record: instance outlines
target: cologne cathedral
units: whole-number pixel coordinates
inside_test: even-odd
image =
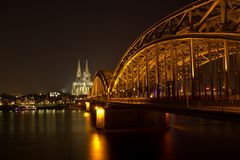
[[[86,59],[86,65],[82,75],[80,61],[78,60],[77,70],[76,75],[76,79],[72,84],[72,95],[79,96],[83,96],[87,95],[89,91],[93,84],[91,81],[91,74],[88,67],[88,62]]]

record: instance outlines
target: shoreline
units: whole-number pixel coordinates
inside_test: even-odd
[[[39,110],[52,110],[50,109],[60,110],[64,109],[69,110],[84,110],[85,108],[85,106],[69,105],[56,105],[52,106],[54,105],[44,106],[36,106],[35,109],[22,108],[21,109],[19,105],[13,105],[11,106],[0,106],[0,111],[27,111],[36,110],[34,111]]]

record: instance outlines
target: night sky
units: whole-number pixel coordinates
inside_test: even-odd
[[[90,71],[92,73],[92,77],[97,70],[114,70],[126,50],[130,45],[138,36],[152,25],[170,13],[194,1],[195,0],[169,0],[165,1],[157,0],[149,0],[145,1],[135,0],[127,0],[115,1],[111,0],[103,1],[82,1],[60,0],[56,1],[40,0],[17,0],[15,1],[0,1],[0,53],[1,57],[0,66],[0,94],[3,93],[15,94],[19,93],[23,94],[37,92],[59,91],[64,88],[70,91],[72,81],[75,80],[75,75],[77,64],[77,60],[80,59],[82,68],[85,69],[85,60],[88,59]]]

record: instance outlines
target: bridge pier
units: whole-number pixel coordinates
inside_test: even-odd
[[[131,107],[126,106],[123,104],[121,104],[116,105],[112,105],[108,107],[99,107],[96,109],[92,109],[91,113],[93,121],[96,126],[97,129],[118,129],[137,128],[154,128],[163,126],[166,124],[166,120],[165,113],[162,112],[149,109],[136,107],[131,106]]]

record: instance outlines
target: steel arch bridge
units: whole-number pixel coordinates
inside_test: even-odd
[[[164,18],[152,26],[136,39],[126,51],[121,59],[110,80],[107,84],[101,74],[97,73],[95,77],[93,89],[102,86],[103,90],[94,91],[91,96],[102,95],[108,95],[108,98],[145,98],[166,99],[164,98],[178,99],[195,98],[216,100],[223,99],[239,99],[240,93],[240,0],[200,0],[186,6]]]
[[[109,85],[111,81],[112,77],[112,74],[114,73],[107,71],[99,71],[95,74],[94,79],[93,86],[91,90],[91,96],[94,97],[103,97],[107,98]]]

